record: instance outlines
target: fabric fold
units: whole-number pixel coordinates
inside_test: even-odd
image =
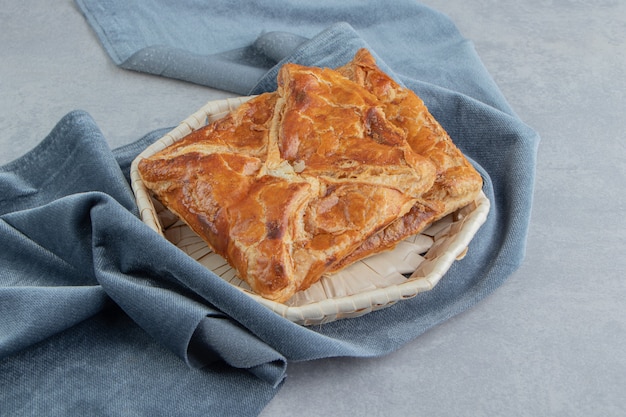
[[[120,64],[121,68],[187,81],[237,93],[243,95],[247,91],[240,86],[252,84],[262,77],[265,73],[274,63],[264,55],[257,52],[253,46],[234,50],[219,54],[207,55],[194,54],[184,50],[161,45],[156,45],[142,48]]]
[[[88,114],[75,111],[62,119],[40,146],[21,159],[3,168],[3,179],[15,179],[15,183],[3,182],[5,188],[30,182],[28,195],[5,202],[2,206],[0,255],[3,267],[0,273],[0,297],[3,316],[0,352],[7,356],[88,319],[106,308],[111,299],[148,333],[191,365],[224,361],[235,368],[252,370],[274,387],[284,376],[285,358],[258,340],[256,346],[262,354],[256,355],[253,347],[245,358],[231,355],[241,346],[254,346],[249,343],[255,338],[217,309],[205,303],[177,279],[186,266],[171,267],[172,263],[189,266],[190,260],[180,251],[157,235],[137,218],[132,193],[116,159]],[[200,338],[195,344],[193,361],[188,358],[189,344],[201,322],[204,329],[211,328],[212,318],[220,322],[220,332],[227,334],[229,326],[237,336],[226,338]],[[204,275],[203,279],[220,279],[206,270],[196,267],[196,273]],[[272,372],[263,372],[266,363],[277,369]],[[212,345],[200,348],[208,340]]]
[[[287,363],[286,359],[278,354],[266,344],[250,334],[246,329],[233,323],[231,319],[222,315],[211,318],[206,317],[199,323],[190,341],[187,353],[188,362],[194,367],[203,367],[215,357],[223,358],[227,363],[235,363],[248,370],[259,378],[275,387],[284,379]]]
[[[480,101],[489,102],[497,88],[484,68],[475,71],[481,64],[471,47],[471,42],[460,34],[452,21],[437,11],[411,0],[394,0],[390,3],[373,0],[352,1],[339,4],[333,0],[322,0],[306,5],[297,0],[272,0],[256,3],[241,0],[209,3],[201,0],[182,0],[175,3],[160,1],[145,3],[130,3],[119,0],[74,0],[104,48],[115,64],[120,66],[134,54],[145,49],[175,50],[180,63],[172,65],[170,60],[168,77],[180,79],[193,75],[188,81],[245,95],[261,79],[253,80],[253,72],[261,68],[258,63],[267,58],[262,66],[268,71],[278,58],[285,58],[301,40],[310,39],[337,23],[342,22],[350,26],[390,68],[414,78],[428,79],[438,85],[465,93],[469,90],[482,90]],[[241,75],[243,66],[248,66],[252,72],[241,78],[233,77],[229,70],[234,66]],[[146,72],[153,73],[153,65],[146,65]],[[208,63],[214,70],[206,71],[202,66]],[[133,70],[142,71],[140,62]],[[263,36],[271,34],[269,42]],[[248,56],[240,51],[249,51]],[[290,35],[275,36],[281,33]]]

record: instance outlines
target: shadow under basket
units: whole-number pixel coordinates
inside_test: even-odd
[[[213,252],[204,241],[185,224],[150,195],[138,174],[137,165],[140,160],[156,153],[196,130],[226,115],[252,97],[240,97],[209,102],[174,129],[140,153],[131,165],[131,181],[142,220],[153,229],[207,268],[263,305],[289,320],[302,325],[316,325],[346,318],[357,317],[379,309],[384,308],[433,288],[445,274],[454,262],[463,258],[474,235],[486,220],[491,204],[482,191],[475,201],[434,223],[422,232],[399,243],[394,250],[370,256],[334,274],[326,276],[306,290],[297,293],[285,303],[278,303],[264,298],[252,292],[247,283],[241,280],[225,259]]]

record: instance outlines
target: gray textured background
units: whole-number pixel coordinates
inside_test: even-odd
[[[288,365],[288,381],[261,415],[266,416],[379,415],[482,416],[626,416],[626,256],[626,220],[626,145],[626,2],[569,0],[429,0],[422,2],[450,15],[464,35],[473,41],[486,66],[519,116],[541,134],[534,209],[525,264],[498,291],[474,308],[432,330],[395,353],[376,359],[335,359]],[[113,147],[125,144],[156,128],[174,125],[209,100],[226,97],[230,94],[172,80],[121,70],[111,62],[71,0],[53,2],[4,0],[0,13],[0,165],[22,155],[42,139],[62,116],[75,108],[89,111]]]

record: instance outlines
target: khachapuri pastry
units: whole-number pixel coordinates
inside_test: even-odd
[[[138,169],[143,182],[153,195],[203,239],[214,252],[224,257],[254,292],[270,300],[284,302],[322,277],[378,252],[391,249],[403,239],[424,229],[427,225],[474,200],[482,187],[481,178],[415,93],[401,86],[377,67],[371,54],[362,48],[351,62],[338,69],[310,67],[289,63],[282,66],[278,74],[276,91],[254,97],[221,119],[193,132],[167,148],[139,162]]]

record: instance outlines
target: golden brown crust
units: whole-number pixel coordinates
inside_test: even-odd
[[[482,188],[482,178],[452,141],[448,134],[430,113],[421,99],[409,89],[403,88],[376,66],[374,58],[366,49],[360,49],[352,61],[336,70],[342,74],[375,95],[379,97],[389,122],[405,132],[407,142],[416,153],[430,160],[437,167],[436,178],[432,188],[418,198],[415,207],[385,230],[367,240],[339,265],[334,269],[337,270],[369,255],[394,247],[400,241],[423,230],[427,225],[468,204],[474,200]]]
[[[365,49],[360,49],[352,61],[337,70],[381,99],[384,104],[384,110],[390,122],[406,132],[407,142],[416,153],[431,160],[437,168],[437,177],[432,188],[424,197],[426,201],[432,201],[435,205],[442,202],[445,206],[440,218],[466,205],[475,199],[482,187],[482,178],[453,142],[445,130],[435,119],[418,96],[410,90],[402,87],[377,67],[371,54]]]
[[[378,69],[367,51],[359,51],[353,62],[337,70],[325,69],[286,64],[279,71],[278,90],[252,99],[224,118],[192,133],[175,144],[139,163],[139,171],[144,183],[165,206],[178,215],[219,254],[225,257],[257,294],[280,302],[286,301],[297,291],[307,288],[324,274],[334,271],[368,255],[393,246],[400,240],[416,232],[473,192],[474,184],[468,181],[463,158],[417,96],[399,86]]]

